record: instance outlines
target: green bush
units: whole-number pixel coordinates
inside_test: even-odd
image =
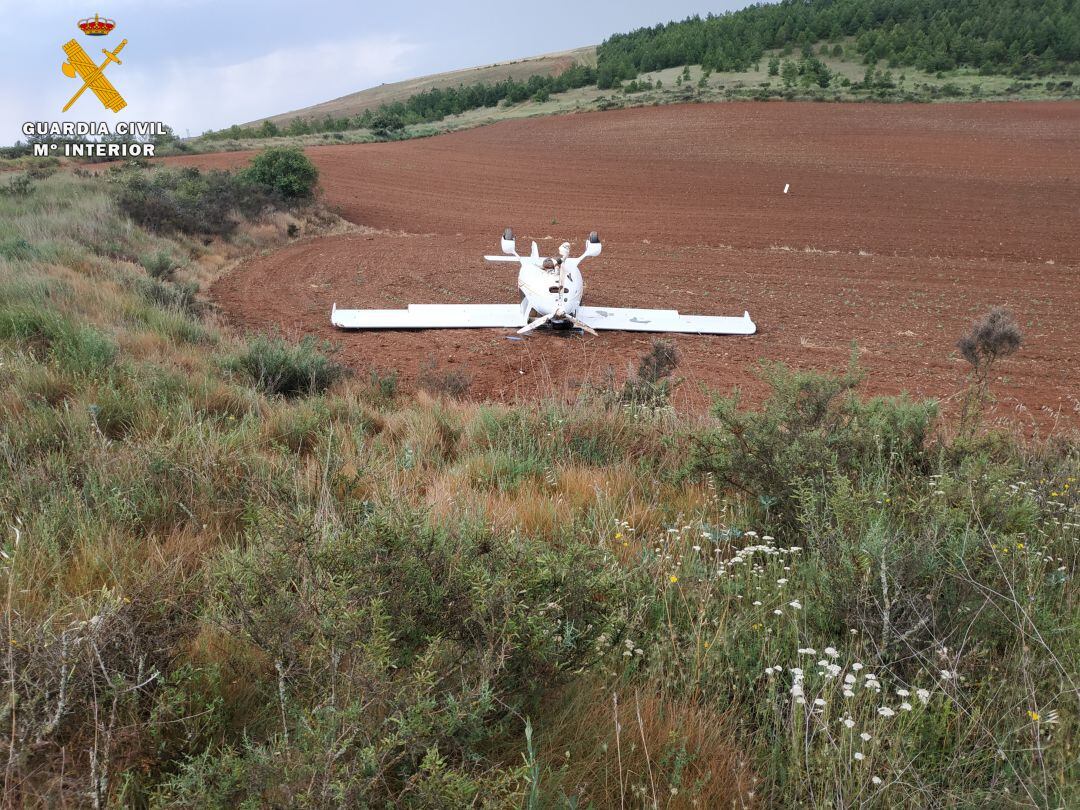
[[[288,397],[321,393],[346,375],[346,368],[325,355],[310,336],[299,343],[290,343],[278,337],[259,335],[250,340],[244,350],[226,360],[226,367],[235,372],[242,373],[260,390],[266,393]]]
[[[693,462],[698,471],[711,473],[768,507],[776,506],[782,520],[793,525],[797,515],[796,488],[804,481],[820,481],[834,470],[857,477],[861,470],[875,468],[880,459],[894,466],[908,467],[925,462],[927,437],[937,415],[935,402],[916,403],[904,398],[875,398],[864,402],[855,392],[864,375],[853,362],[842,376],[792,370],[781,364],[763,365],[762,375],[773,391],[759,411],[741,410],[738,394],[717,400],[711,410],[720,425],[697,438]]]
[[[136,223],[150,230],[162,233],[180,232],[199,235],[226,236],[234,232],[241,219],[255,219],[267,209],[275,206],[281,199],[269,187],[251,180],[243,173],[235,175],[220,171],[201,172],[193,167],[179,170],[121,171],[112,180],[112,191],[118,207]]]
[[[169,279],[178,264],[172,255],[167,250],[161,250],[154,254],[148,254],[140,258],[140,263],[146,271],[149,276],[154,279],[165,280]]]
[[[27,173],[13,177],[6,185],[0,185],[0,195],[4,195],[16,197],[27,197],[34,191],[35,187]]]
[[[312,197],[318,181],[318,171],[312,162],[298,147],[274,147],[260,152],[252,161],[250,167],[243,172],[248,179],[274,191],[286,199],[307,199]]]

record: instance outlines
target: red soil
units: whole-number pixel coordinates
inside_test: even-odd
[[[585,264],[588,304],[673,307],[687,313],[738,315],[748,308],[760,328],[754,337],[677,336],[682,354],[680,404],[694,409],[705,402],[694,382],[727,392],[737,384],[756,397],[763,390],[751,372],[759,358],[824,369],[842,368],[856,340],[871,392],[933,396],[953,401],[967,371],[953,344],[973,319],[998,303],[1012,308],[1025,333],[1024,349],[1000,365],[998,414],[1047,428],[1080,420],[1080,104],[853,105],[780,103],[735,103],[659,107],[514,121],[425,140],[310,149],[321,172],[326,201],[348,219],[381,232],[302,241],[248,263],[213,287],[213,298],[244,328],[278,327],[288,334],[324,337],[341,346],[341,356],[358,368],[397,369],[405,383],[414,383],[428,359],[473,378],[472,395],[517,400],[598,378],[608,366],[622,374],[649,346],[650,336],[608,333],[596,338],[540,333],[520,342],[507,340],[510,330],[342,333],[329,327],[329,307],[385,307],[417,302],[516,302],[515,269],[483,263],[507,225],[551,254],[564,238],[578,245],[592,228],[601,232],[605,253]],[[250,155],[233,153],[182,159],[205,166],[236,166]]]

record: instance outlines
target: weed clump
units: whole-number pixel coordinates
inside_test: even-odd
[[[139,293],[147,302],[168,310],[174,310],[193,315],[199,314],[202,307],[197,297],[198,285],[192,282],[178,283],[171,283],[152,276],[148,278],[136,278],[135,286]]]
[[[346,367],[336,362],[319,349],[314,339],[308,337],[297,343],[290,343],[279,337],[260,335],[249,340],[242,350],[226,360],[225,364],[228,369],[246,376],[256,388],[268,394],[290,397],[322,393],[346,375]]]
[[[88,374],[100,371],[112,363],[116,354],[116,345],[98,330],[88,325],[79,323],[53,310],[27,303],[7,307],[0,311],[0,340],[14,340],[35,355],[54,359],[71,372]]]
[[[37,249],[24,238],[16,237],[0,241],[0,258],[11,260],[30,261],[37,257],[38,253]]]
[[[640,358],[637,367],[620,387],[616,383],[614,369],[609,368],[600,384],[587,386],[585,394],[596,396],[608,408],[620,407],[634,410],[655,411],[670,405],[671,394],[680,381],[672,376],[680,361],[680,355],[676,345],[670,341],[657,338],[652,340],[651,349]]]
[[[461,399],[467,394],[471,384],[471,380],[465,372],[451,369],[440,369],[436,361],[432,359],[424,365],[418,378],[418,383],[420,388],[436,396],[447,396],[454,399]]]
[[[1022,345],[1022,332],[1008,309],[996,307],[973,323],[969,331],[959,339],[956,345],[961,355],[971,365],[971,380],[963,405],[961,417],[961,432],[969,434],[976,428],[979,415],[990,398],[989,386],[992,370],[998,360],[1016,352]]]

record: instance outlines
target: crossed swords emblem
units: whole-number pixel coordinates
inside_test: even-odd
[[[125,100],[104,75],[105,68],[111,63],[123,64],[117,56],[127,43],[126,39],[122,40],[113,52],[102,48],[105,60],[98,66],[83,49],[76,40],[72,40],[62,47],[68,57],[68,61],[64,62],[60,68],[66,77],[75,78],[77,74],[83,81],[82,86],[63,108],[64,113],[70,109],[88,88],[95,94],[105,107],[116,113],[127,105]]]

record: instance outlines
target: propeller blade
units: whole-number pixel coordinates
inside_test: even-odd
[[[554,317],[554,314],[549,314],[535,320],[518,330],[517,334],[526,334],[547,323]]]
[[[575,317],[572,317],[571,319],[574,325],[580,328],[584,331],[594,336],[598,336],[598,334],[592,327]]]

